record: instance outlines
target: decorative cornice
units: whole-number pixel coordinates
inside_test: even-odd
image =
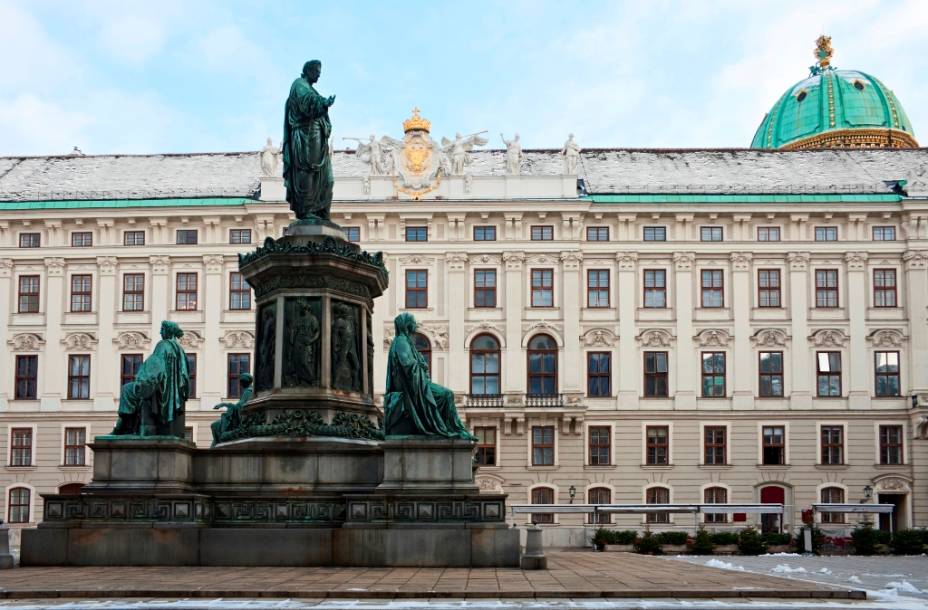
[[[44,263],[47,269],[47,273],[49,277],[63,276],[66,265],[65,259],[61,258],[45,258]]]
[[[445,324],[441,324],[433,322],[417,322],[417,330],[428,338],[434,349],[442,350],[443,351],[448,349],[448,326]]]
[[[98,257],[96,259],[99,271],[101,275],[115,275],[118,264],[118,259],[115,257]]]
[[[730,256],[733,271],[750,271],[753,256],[751,253],[743,252],[733,252]]]
[[[790,338],[789,334],[783,330],[775,328],[764,328],[757,331],[752,335],[750,339],[753,344],[758,347],[785,347]]]
[[[928,269],[928,251],[917,251],[909,250],[904,253],[902,258],[905,263],[907,270],[919,270]]]
[[[848,335],[842,329],[819,329],[811,334],[808,338],[813,345],[817,347],[845,347],[849,339]]]
[[[582,253],[578,251],[567,251],[561,253],[560,258],[565,270],[575,270],[579,269],[583,259]]]
[[[433,257],[427,257],[419,255],[410,255],[412,256],[400,257],[398,262],[402,265],[430,265],[436,261]]]
[[[220,341],[227,349],[237,348],[250,349],[254,347],[254,336],[251,332],[242,330],[240,331],[231,330],[226,332],[220,340]]]
[[[674,341],[674,337],[670,331],[662,328],[643,329],[636,338],[641,347],[670,347]]]
[[[139,331],[125,331],[119,333],[112,341],[120,350],[131,349],[146,349],[150,345],[151,341],[146,333]]]
[[[787,257],[789,265],[790,271],[804,271],[808,269],[810,258],[809,252],[788,252]]]
[[[673,256],[674,265],[676,270],[691,270],[695,262],[695,254],[690,252],[676,252]]]
[[[544,264],[544,265],[557,263],[558,259],[557,255],[551,254],[547,254],[544,253],[540,254],[535,254],[528,257],[527,262],[530,264]]]
[[[451,252],[446,254],[445,258],[449,271],[464,271],[468,260],[468,254],[461,252]]]
[[[520,252],[504,252],[502,255],[502,259],[506,266],[506,270],[521,270],[526,258],[524,253]]]
[[[492,265],[496,265],[500,264],[501,260],[500,256],[487,254],[482,254],[480,255],[472,255],[470,259],[472,263],[477,264]]]
[[[3,258],[5,259],[0,259],[0,278],[7,278],[11,277],[14,264],[12,259]]]
[[[155,275],[163,275],[169,273],[170,263],[170,257],[166,256],[151,256],[149,259],[149,263],[152,268],[152,273]]]
[[[212,255],[204,255],[202,259],[207,273],[222,273],[224,266],[224,256],[214,254]]]
[[[868,254],[865,252],[849,252],[845,254],[845,260],[849,271],[861,271],[865,270],[868,258]]]
[[[878,329],[871,332],[867,337],[867,341],[871,343],[874,347],[889,347],[898,348],[903,346],[907,338],[904,333],[896,329]]]
[[[185,330],[183,336],[178,340],[184,349],[194,349],[199,347],[203,344],[204,340],[203,336],[197,331]]]
[[[613,347],[618,344],[619,338],[612,330],[605,328],[592,328],[581,335],[580,339],[583,345],[587,347],[593,347],[597,346],[608,347]]]
[[[705,329],[696,334],[693,338],[700,347],[726,347],[730,344],[732,337],[728,331],[723,329]]]
[[[12,346],[13,352],[40,352],[45,344],[44,338],[39,333],[20,333],[14,335],[7,343]]]
[[[98,342],[96,338],[93,334],[82,332],[68,333],[61,341],[61,343],[65,348],[66,351],[85,350],[90,350],[94,348]]]
[[[620,271],[634,271],[636,267],[638,259],[638,255],[636,253],[622,252],[616,254],[616,260],[618,263]]]

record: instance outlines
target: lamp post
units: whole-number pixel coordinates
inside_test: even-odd
[[[570,500],[569,503],[572,504],[576,495],[576,487],[573,485],[571,485],[568,491]]]
[[[861,500],[861,503],[870,503],[873,496],[873,488],[870,484],[866,484],[863,489],[863,500]],[[864,525],[870,525],[871,521],[871,517],[869,513],[864,513]]]

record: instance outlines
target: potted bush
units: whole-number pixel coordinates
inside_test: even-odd
[[[709,555],[713,553],[714,545],[710,534],[704,527],[700,527],[697,532],[693,540],[690,550],[690,552],[696,555]]]
[[[604,550],[614,552],[633,552],[635,549],[634,545],[637,538],[637,532],[633,530],[610,530],[610,540]]]
[[[767,553],[776,553],[789,552],[793,550],[791,535],[787,533],[769,532],[762,535],[762,539],[767,546]]]
[[[767,546],[759,532],[754,527],[747,527],[738,534],[738,542],[737,544],[739,553],[746,555],[759,555],[767,552]]]
[[[714,554],[726,554],[730,555],[736,553],[738,549],[737,545],[738,541],[738,534],[734,532],[718,532],[710,534],[710,539],[714,547]]]
[[[906,530],[898,530],[892,536],[890,544],[893,555],[917,555],[924,552],[923,533],[919,530],[910,529]]]
[[[872,524],[868,522],[854,529],[851,534],[851,539],[855,554],[860,555],[873,555],[877,553],[877,546],[881,539],[879,534],[883,533],[873,528]],[[885,541],[885,536],[881,538]]]
[[[661,545],[657,537],[652,534],[649,530],[646,530],[642,536],[636,541],[634,547],[636,553],[643,554],[647,554],[658,555],[662,553]]]
[[[685,553],[687,549],[687,544],[688,536],[686,532],[676,531],[666,531],[658,534],[656,537],[661,546],[662,552],[669,553]]]

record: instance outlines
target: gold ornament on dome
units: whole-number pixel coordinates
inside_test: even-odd
[[[827,69],[830,65],[833,54],[833,49],[831,45],[831,37],[823,34],[816,39],[816,48],[814,52],[818,64],[821,69]]]

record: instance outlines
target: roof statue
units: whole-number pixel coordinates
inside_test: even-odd
[[[830,64],[833,53],[833,49],[831,45],[831,36],[821,35],[816,41],[816,47],[814,54],[818,65],[810,67],[810,72],[814,74],[819,73],[824,70],[831,69]]]
[[[370,175],[377,176],[388,175],[392,169],[389,159],[389,157],[384,154],[392,150],[392,146],[389,140],[385,137],[378,141],[373,134],[369,136],[369,141],[365,143],[360,138],[341,138],[344,140],[354,140],[358,142],[356,153],[359,159],[370,165]]]
[[[466,167],[470,164],[471,159],[469,154],[475,146],[483,146],[489,141],[481,136],[485,131],[463,137],[460,133],[456,133],[454,141],[450,141],[443,137],[441,142],[443,155],[450,160],[450,175],[464,175],[466,172]]]
[[[580,156],[581,149],[574,139],[574,134],[570,133],[568,138],[563,147],[560,154],[564,155],[565,169],[565,175],[576,175]]]
[[[515,133],[512,140],[506,140],[505,136],[501,132],[500,136],[506,148],[506,175],[517,175],[521,174],[521,166],[523,155],[519,134]]]
[[[263,176],[269,177],[278,175],[277,173],[279,165],[279,157],[281,149],[273,145],[272,138],[268,136],[266,146],[260,151],[260,163]]]

